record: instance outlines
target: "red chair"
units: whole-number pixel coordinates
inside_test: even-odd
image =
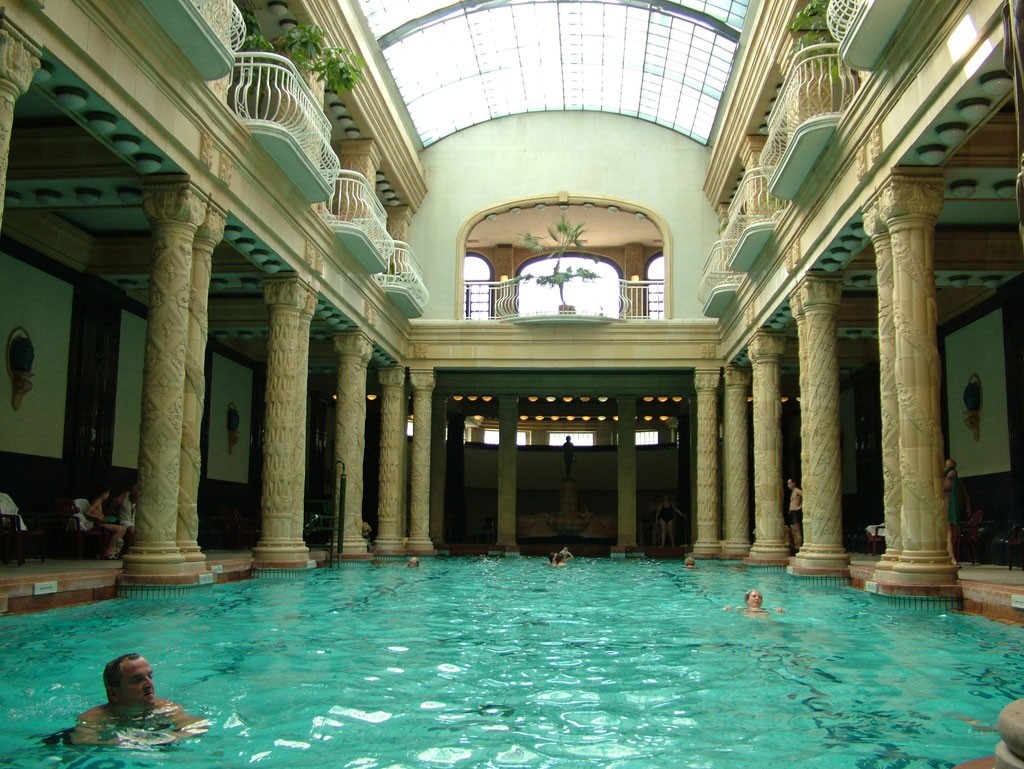
[[[1012,530],[1007,545],[1008,552],[1007,557],[1009,568],[1012,570],[1015,558],[1015,554],[1019,554],[1021,568],[1024,569],[1024,525],[1015,525]]]
[[[56,510],[64,534],[73,541],[76,555],[79,560],[83,558],[87,547],[95,550],[95,559],[100,558],[106,546],[108,534],[101,529],[84,527],[78,514],[80,510],[75,501],[69,498],[57,498],[56,503]]]
[[[26,521],[25,525],[29,528],[23,529],[18,515],[10,514],[2,514],[0,518],[0,527],[3,539],[2,547],[3,553],[2,558],[4,565],[11,560],[12,545],[19,566],[25,563],[25,540],[38,541],[38,550],[40,561],[45,561],[45,533],[38,521],[38,517],[31,519],[32,523]]]

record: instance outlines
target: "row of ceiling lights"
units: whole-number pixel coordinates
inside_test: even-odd
[[[525,398],[528,402],[533,403],[543,400],[549,403],[553,403],[559,400],[566,403],[570,403],[576,400],[582,403],[586,403],[592,400],[602,403],[609,401],[609,396],[598,396],[593,398],[589,396],[560,396],[540,396],[532,395]],[[654,402],[665,403],[670,401],[678,403],[683,401],[683,396],[642,396],[641,401],[650,403]],[[451,400],[458,401],[464,400],[471,402],[479,401],[488,402],[492,401],[494,396],[488,395],[453,395]]]
[[[948,153],[957,147],[966,137],[971,127],[977,124],[987,116],[992,109],[994,98],[997,102],[1009,91],[1013,82],[1011,76],[1002,69],[981,74],[979,81],[981,90],[993,99],[978,96],[962,99],[956,103],[955,110],[961,119],[948,120],[934,127],[934,133],[939,141],[928,141],[915,149],[918,160],[928,165],[939,165],[944,161]]]
[[[615,204],[606,206],[599,206],[606,208],[611,213],[617,213],[623,210]],[[508,213],[515,215],[520,213],[524,209],[520,206],[513,206],[508,209]],[[647,218],[646,214],[641,211],[634,211],[632,215],[639,220],[643,220]],[[538,203],[533,206],[534,209],[539,211],[547,208],[548,204],[544,203]],[[587,210],[595,209],[595,204],[591,202],[582,203],[582,207]],[[560,210],[565,211],[570,208],[570,204],[562,202],[557,205]],[[497,213],[491,213],[486,216],[487,221],[494,221],[498,215]]]

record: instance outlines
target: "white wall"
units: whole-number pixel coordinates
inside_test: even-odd
[[[665,223],[664,244],[669,263],[672,317],[704,319],[695,295],[705,261],[718,232],[718,220],[701,191],[708,157],[708,149],[672,131],[641,120],[597,112],[545,112],[511,116],[483,123],[452,135],[425,149],[422,159],[430,192],[411,222],[408,240],[422,268],[430,299],[423,316],[432,319],[455,319],[462,308],[455,295],[465,245],[459,242],[460,228],[481,211],[524,198],[555,195],[562,190],[570,195],[614,199],[648,210]]]
[[[137,468],[139,446],[146,325],[146,319],[132,313],[122,311],[120,337],[112,464],[116,467]]]
[[[997,310],[946,337],[944,362],[947,387],[947,405],[950,454],[957,461],[959,474],[963,477],[1010,471],[1009,432],[1006,416],[1007,412],[1002,310]],[[965,407],[962,393],[973,373],[980,377],[982,398],[978,441],[965,423]]]
[[[62,457],[67,388],[71,317],[73,290],[71,285],[4,254],[0,254],[0,338],[4,360],[0,378],[0,450],[47,457]],[[35,352],[31,391],[24,395],[19,409],[15,411],[12,406],[12,384],[7,372],[7,347],[14,328],[23,328],[31,339]]]
[[[252,421],[251,408],[253,383],[252,370],[220,355],[213,354],[210,402],[208,406],[210,415],[209,450],[207,478],[242,483],[248,482],[249,453]],[[240,415],[239,439],[229,453],[227,423],[228,405],[233,402]]]

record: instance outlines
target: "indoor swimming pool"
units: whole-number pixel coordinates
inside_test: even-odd
[[[285,578],[232,583],[164,601],[127,599],[0,619],[4,647],[0,704],[6,717],[0,736],[0,767],[78,769],[247,767],[389,769],[405,767],[561,767],[747,769],[752,767],[898,769],[951,766],[992,752],[999,736],[992,728],[1002,707],[1024,695],[1023,629],[967,615],[891,609],[875,597],[849,588],[815,584],[774,571],[752,571],[739,564],[705,563],[689,571],[678,561],[576,559],[566,568],[549,568],[543,558],[425,559],[420,569],[362,563]],[[154,667],[157,693],[211,722],[207,734],[168,746],[88,747],[46,743],[44,738],[73,725],[77,714],[105,700],[100,674],[106,661],[129,650],[142,653]],[[722,609],[758,586],[768,608],[783,606],[787,612],[758,618]]]

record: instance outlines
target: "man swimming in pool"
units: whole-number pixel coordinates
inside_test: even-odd
[[[205,732],[210,725],[206,720],[187,714],[179,704],[156,697],[152,668],[146,659],[137,653],[120,655],[106,665],[102,674],[108,700],[106,704],[94,707],[79,716],[77,725],[71,733],[70,740],[73,744],[111,745],[160,745]]]
[[[763,606],[763,597],[759,590],[753,589],[746,592],[744,599],[744,606],[725,606],[724,611],[737,610],[741,610],[748,615],[767,615],[768,611]],[[781,607],[774,607],[775,613],[784,613],[785,609]]]

